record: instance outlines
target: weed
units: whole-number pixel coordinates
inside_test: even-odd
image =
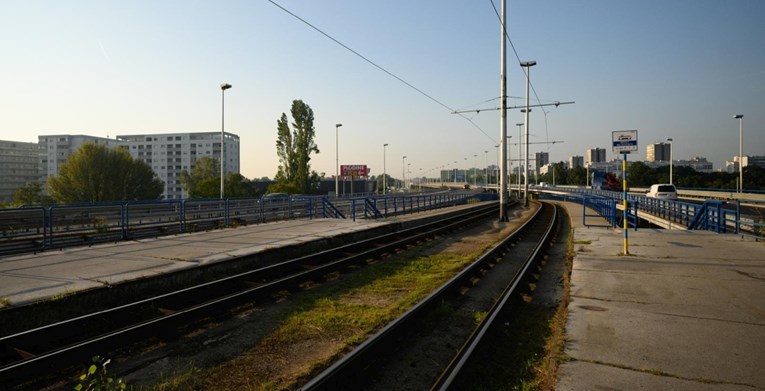
[[[2,297],[4,298],[0,298],[0,308],[3,308],[10,307],[10,300],[6,297]]]
[[[112,361],[109,359],[105,359],[95,355],[92,359],[93,364],[89,366],[86,372],[79,377],[79,383],[73,388],[77,391],[95,390],[102,391],[125,390],[127,385],[120,379],[116,380],[107,376],[107,371],[106,366]]]
[[[473,317],[476,325],[480,324],[485,318],[487,316],[488,312],[486,311],[476,311],[475,313],[474,311]]]
[[[46,300],[41,300],[44,301],[57,301],[76,294],[77,292],[73,290],[66,289],[65,291],[54,295],[50,297]]]

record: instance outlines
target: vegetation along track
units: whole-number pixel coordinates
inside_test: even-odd
[[[491,338],[497,335],[491,331],[506,322],[509,307],[529,285],[537,270],[535,263],[540,259],[542,249],[556,233],[557,207],[545,202],[532,219],[528,220],[520,229],[486,252],[477,260],[425,299],[304,385],[302,390],[326,390],[357,389],[372,390],[403,389],[407,390],[436,389],[470,389],[470,380],[465,380],[463,370],[472,362],[481,360],[487,352],[483,345],[495,343]],[[476,329],[473,313],[483,320]]]
[[[129,345],[133,342],[157,338],[169,340],[175,339],[195,322],[210,318],[224,318],[231,315],[231,310],[239,306],[261,301],[273,301],[274,296],[283,291],[297,291],[361,264],[431,238],[447,231],[458,229],[496,214],[496,204],[492,203],[459,214],[410,229],[403,230],[268,266],[203,284],[29,330],[0,338],[0,387],[11,387],[28,382],[42,373],[51,373],[75,362],[84,362],[94,355]]]

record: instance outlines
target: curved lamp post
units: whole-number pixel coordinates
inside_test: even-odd
[[[338,129],[343,125],[341,124],[336,124],[336,162],[335,193],[335,197],[339,197],[339,153],[338,149],[339,145],[338,138]]]
[[[526,97],[525,126],[526,130],[525,135],[525,142],[524,179],[524,206],[528,207],[528,175],[529,141],[529,95],[530,73],[530,67],[536,65],[536,61],[530,60],[532,61],[525,61],[520,63],[521,67],[525,68],[526,80]]]
[[[733,118],[739,120],[740,129],[739,130],[740,141],[739,156],[739,171],[740,175],[739,184],[739,193],[743,193],[743,133],[743,114],[736,114]]]
[[[225,90],[229,89],[233,86],[227,83],[220,84],[222,95],[222,107],[221,130],[221,136],[220,159],[220,198],[223,199],[224,197],[224,167],[225,157],[224,153],[225,137],[224,133],[225,103]]]

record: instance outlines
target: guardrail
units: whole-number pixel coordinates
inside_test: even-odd
[[[282,198],[250,198],[137,201],[122,203],[103,203],[0,209],[0,255],[42,251],[48,249],[112,242],[254,224],[291,219],[311,219],[315,217],[334,218],[379,218],[443,207],[464,203],[478,195],[472,192],[448,192],[442,193],[395,195],[354,198],[311,196],[294,196]]]
[[[733,202],[717,200],[705,200],[702,204],[683,201],[652,198],[641,194],[627,193],[627,199],[631,209],[653,216],[674,224],[690,229],[710,230],[720,233],[733,233],[752,237],[756,240],[765,239],[765,209],[759,209],[749,208],[752,212],[748,214],[742,213],[742,203],[758,204],[758,200],[738,199]],[[555,197],[583,204],[585,197],[601,197],[616,200],[615,206],[620,209],[623,193],[611,191],[581,188],[561,187],[547,187],[533,189],[539,194],[549,198]],[[609,212],[605,211],[597,211],[600,215],[607,217]],[[754,213],[761,210],[761,213]]]

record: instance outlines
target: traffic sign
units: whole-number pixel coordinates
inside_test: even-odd
[[[624,153],[628,153],[638,150],[638,145],[637,130],[624,130],[620,131],[612,131],[612,140],[613,152],[617,154]]]

